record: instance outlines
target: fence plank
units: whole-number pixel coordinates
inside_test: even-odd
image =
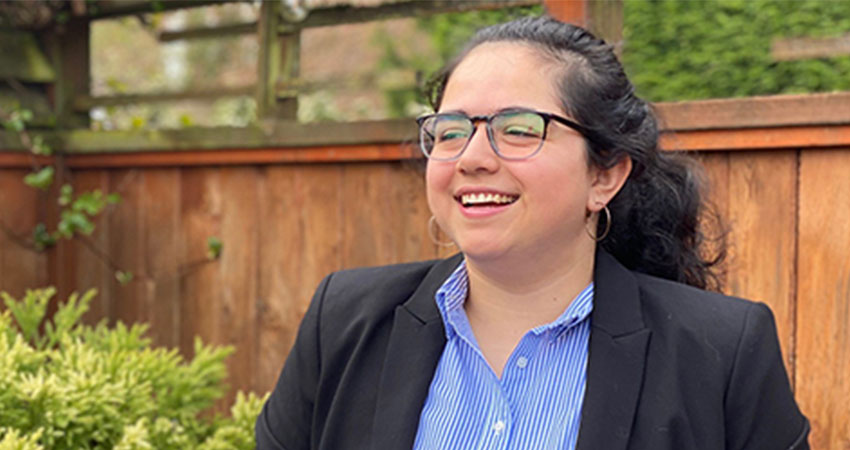
[[[795,301],[796,273],[797,153],[793,151],[778,151],[765,154],[753,152],[730,153],[730,166],[736,169],[729,172],[729,209],[733,245],[730,249],[730,270],[728,276],[728,290],[732,295],[768,303],[775,316],[780,340],[789,375],[793,376]]]
[[[275,166],[261,169],[260,206],[264,213],[264,219],[260,225],[259,267],[258,306],[258,342],[254,365],[255,378],[254,389],[260,393],[271,390],[294,339],[298,325],[306,309],[309,297],[301,297],[304,293],[298,288],[301,284],[298,262],[304,253],[304,241],[298,237],[302,236],[301,222],[295,200],[297,168],[290,166]]]
[[[319,281],[330,272],[341,268],[341,185],[342,169],[336,165],[311,165],[301,167],[277,166],[264,168],[262,206],[265,220],[261,223],[260,274],[258,312],[259,343],[257,349],[255,389],[264,393],[272,388],[294,339],[297,328]]]
[[[720,239],[727,231],[730,212],[730,194],[729,190],[730,170],[730,157],[728,152],[708,152],[697,154],[697,159],[704,169],[705,193],[709,207],[714,211],[706,211],[710,214],[715,213],[717,217],[704,216],[701,225],[709,239],[707,252],[712,255],[716,254],[719,249]],[[727,267],[724,262],[724,266],[718,269],[719,281],[725,288],[728,284],[728,274],[723,270]],[[723,292],[729,292],[727,287]]]
[[[393,259],[384,263],[393,262],[412,261],[436,258],[439,256],[436,247],[431,241],[427,233],[427,226],[431,213],[426,200],[424,174],[420,161],[408,161],[395,164],[391,166],[390,176],[387,180],[389,185],[385,191],[385,195],[390,194],[392,205],[397,205],[396,220],[398,228],[395,234],[399,236],[400,242]]]
[[[109,247],[109,217],[117,206],[109,206],[93,220],[95,230],[91,236],[83,237],[89,244],[85,244],[79,239],[75,239],[72,247],[68,249],[68,256],[75,271],[75,276],[68,288],[82,293],[91,288],[97,289],[97,294],[92,301],[90,309],[83,318],[84,323],[95,324],[101,320],[112,316],[111,286],[112,280],[112,274],[108,262],[97,257],[89,246],[96,247],[96,251],[107,252]],[[81,171],[73,174],[73,186],[76,193],[87,192],[98,189],[105,193],[109,191],[110,173],[103,171]]]
[[[346,268],[378,265],[382,261],[388,259],[394,245],[393,236],[397,231],[390,216],[394,216],[388,195],[382,195],[386,192],[388,175],[386,167],[377,167],[364,164],[354,164],[342,168],[342,196],[340,205],[344,219],[342,223],[342,266]],[[386,227],[392,227],[391,234]]]
[[[40,199],[39,192],[23,183],[23,178],[30,172],[25,170],[0,170],[0,291],[5,291],[16,298],[22,297],[26,289],[41,287],[48,284],[47,263],[46,256],[31,249],[26,242],[30,238],[39,218],[39,211],[44,208],[44,202]]]
[[[218,262],[208,262],[206,254],[206,243],[209,236],[221,236],[222,224],[222,198],[219,169],[199,168],[184,170],[180,181],[180,239],[182,246],[180,253],[184,268],[181,272],[180,294],[181,306],[180,348],[184,355],[192,355],[194,336],[200,336],[207,344],[224,344],[218,307],[221,303],[222,286]]]
[[[219,267],[219,274],[221,282],[221,302],[213,307],[219,309],[221,328],[216,332],[229,345],[235,346],[235,353],[228,359],[230,391],[225,399],[227,405],[232,404],[236,390],[251,390],[254,373],[248,369],[256,357],[255,349],[257,332],[255,327],[256,315],[258,257],[260,214],[258,191],[257,168],[247,167],[222,172],[220,180],[222,207],[221,239],[223,244]]]
[[[142,229],[145,235],[138,237],[142,242],[146,278],[139,280],[148,312],[154,345],[175,346],[179,343],[180,310],[179,245],[180,198],[180,171],[175,169],[155,169],[144,171],[141,196],[135,206],[142,211]]]
[[[136,322],[147,322],[150,318],[150,311],[146,301],[144,286],[145,281],[149,276],[144,266],[143,227],[143,211],[139,208],[143,198],[143,172],[135,169],[117,171],[110,174],[110,191],[120,193],[123,200],[108,216],[108,225],[111,230],[120,230],[120,232],[110,233],[109,239],[108,252],[112,260],[121,270],[133,273],[133,280],[123,286],[114,276],[110,279],[113,305],[111,319],[129,324]]]
[[[797,396],[804,411],[812,422],[811,447],[817,449],[850,449],[850,408],[847,401],[850,396],[850,298],[850,259],[847,254],[850,246],[850,179],[847,172],[850,165],[850,149],[842,151],[811,151],[802,153],[800,165],[800,206],[798,280],[797,348],[796,375]]]
[[[385,264],[418,260],[436,256],[433,246],[427,236],[425,226],[430,215],[425,201],[423,176],[412,168],[397,164],[354,164],[345,166],[343,170],[342,206],[344,219],[343,226],[343,267],[354,267]]]

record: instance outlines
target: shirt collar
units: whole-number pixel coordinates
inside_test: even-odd
[[[472,337],[463,307],[468,294],[468,276],[464,259],[436,292],[435,299],[439,311],[445,326],[446,334],[449,339],[455,334]],[[594,282],[583,289],[558,318],[551,322],[534,328],[530,332],[539,335],[550,331],[556,336],[588,318],[593,310]]]

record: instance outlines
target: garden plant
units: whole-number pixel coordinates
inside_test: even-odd
[[[186,360],[174,349],[152,347],[144,324],[125,325],[119,322],[109,327],[105,320],[95,326],[84,325],[81,320],[95,294],[92,290],[81,296],[73,294],[48,318],[48,304],[55,293],[55,288],[28,291],[20,301],[0,291],[5,306],[0,314],[0,450],[69,449],[160,449],[237,450],[254,448],[253,424],[265,399],[252,394],[238,393],[228,418],[215,415],[209,409],[224,395],[226,371],[224,361],[233,348],[208,346],[196,338],[193,358]]]

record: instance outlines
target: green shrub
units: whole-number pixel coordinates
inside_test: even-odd
[[[680,0],[627,0],[624,4],[624,25],[625,47],[623,53],[624,64],[640,95],[652,101],[668,101],[710,98],[837,91],[850,89],[850,55],[791,61],[776,61],[771,54],[771,45],[775,39],[802,37],[838,37],[850,32],[850,1],[800,0],[795,1],[755,0],[686,1]]]
[[[153,348],[145,333],[148,326],[138,324],[128,327],[121,323],[110,329],[103,321],[95,327],[80,324],[79,319],[88,309],[95,291],[90,291],[81,297],[73,295],[46,321],[47,305],[56,290],[50,289],[27,291],[22,301],[0,292],[6,307],[0,315],[0,450],[62,449],[166,449],[233,450],[254,448],[253,424],[265,399],[239,393],[228,418],[202,414],[224,395],[226,371],[224,360],[233,350],[228,347],[212,348],[195,339],[195,357],[186,362],[175,349]]]

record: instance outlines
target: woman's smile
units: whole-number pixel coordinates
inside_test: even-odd
[[[518,194],[506,192],[498,189],[478,187],[463,187],[457,191],[454,198],[458,205],[462,214],[469,219],[486,218],[503,212],[509,209],[520,197]]]

